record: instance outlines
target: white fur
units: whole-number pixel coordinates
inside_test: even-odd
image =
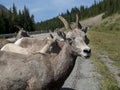
[[[51,45],[47,44],[40,50],[40,53],[46,53],[48,50],[50,46]]]
[[[8,43],[10,44],[7,44],[1,48],[1,51],[4,51],[17,53],[21,54],[28,55],[28,53],[27,49],[21,47],[14,44]]]
[[[18,40],[13,44],[9,43],[11,44],[6,44],[5,47],[4,45],[2,49],[1,47],[1,51],[5,51],[17,53],[27,55],[33,53],[33,50],[32,52],[31,48],[24,48],[20,46],[21,42],[22,42],[23,38],[22,38]],[[43,48],[37,51],[35,51],[35,52],[46,53],[49,49],[51,45],[55,40],[56,39],[52,39],[48,37],[48,39],[47,37],[48,41],[44,46]]]
[[[20,39],[18,39],[14,44],[19,46],[20,45],[22,40],[24,39],[22,38]]]

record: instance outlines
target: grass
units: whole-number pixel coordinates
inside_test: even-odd
[[[97,50],[101,52],[107,52],[108,55],[111,60],[115,61],[115,65],[117,65],[120,69],[120,15],[117,15],[115,19],[111,17],[110,17],[107,19],[103,20],[101,24],[97,25],[92,27],[89,32],[89,36],[91,41],[91,45],[92,45],[94,50]]]
[[[102,79],[100,83],[100,90],[119,90],[119,88],[116,81],[113,76],[108,70],[106,66],[104,64],[100,59],[96,53],[97,52],[93,52],[92,58],[93,62],[96,67],[96,70],[102,75]]]
[[[92,56],[91,60],[92,59],[97,68],[97,71],[101,74],[103,78],[101,83],[100,86],[101,90],[120,90],[120,88],[118,88],[117,83],[113,76],[109,71],[102,61],[100,59],[98,55],[97,54],[97,53],[106,52],[110,59],[114,61],[114,65],[118,66],[119,69],[120,67],[120,15],[115,15],[117,16],[112,16],[107,18],[103,20],[102,21],[100,24],[93,26],[92,27],[89,31],[88,33],[88,37],[89,37],[91,41],[90,43],[90,47],[91,47],[93,52]],[[116,18],[113,18],[114,17]]]
[[[120,66],[120,31],[116,32],[103,32],[91,31],[89,32],[90,34],[91,42],[93,49],[93,50],[97,50],[101,52],[107,52],[108,55],[111,60],[112,58],[112,60],[116,62],[114,63],[119,63]]]

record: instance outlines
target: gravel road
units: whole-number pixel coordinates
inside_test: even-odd
[[[100,90],[99,87],[99,83],[97,79],[97,75],[98,75],[96,71],[95,73],[95,68],[91,61],[92,60],[87,59],[87,60],[81,58],[77,58],[76,64],[71,74],[66,81],[64,85],[62,90]]]

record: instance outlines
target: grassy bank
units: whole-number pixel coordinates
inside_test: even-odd
[[[100,59],[98,55],[97,54],[97,53],[106,52],[106,53],[109,57],[110,59],[114,61],[114,65],[118,66],[120,69],[120,15],[116,14],[118,15],[114,15],[103,20],[102,21],[100,24],[96,25],[91,27],[88,33],[90,40],[91,40],[90,45],[93,51],[92,58],[91,58],[96,66],[97,67],[97,71],[103,76],[103,79],[102,79],[100,87],[101,87],[101,90],[120,90],[117,85],[117,83],[113,76],[108,70],[106,66],[104,64]]]
[[[108,70],[108,69],[100,59],[100,57],[97,57],[99,56],[95,53],[97,52],[93,52],[92,58],[93,62],[96,67],[97,72],[99,72],[102,76],[100,79],[101,83],[100,81],[100,87],[99,85],[100,89],[101,90],[119,90],[117,83],[113,76]]]
[[[116,14],[118,15],[114,15],[103,20],[102,21],[100,24],[94,26],[89,30],[89,34],[87,35],[90,35],[91,45],[95,51],[96,50],[102,52],[104,51],[107,52],[108,55],[111,60],[115,61],[115,63],[119,68],[120,66],[120,15]]]

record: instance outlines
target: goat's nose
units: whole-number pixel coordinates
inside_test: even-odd
[[[86,53],[91,53],[91,49],[84,49],[83,52]]]

